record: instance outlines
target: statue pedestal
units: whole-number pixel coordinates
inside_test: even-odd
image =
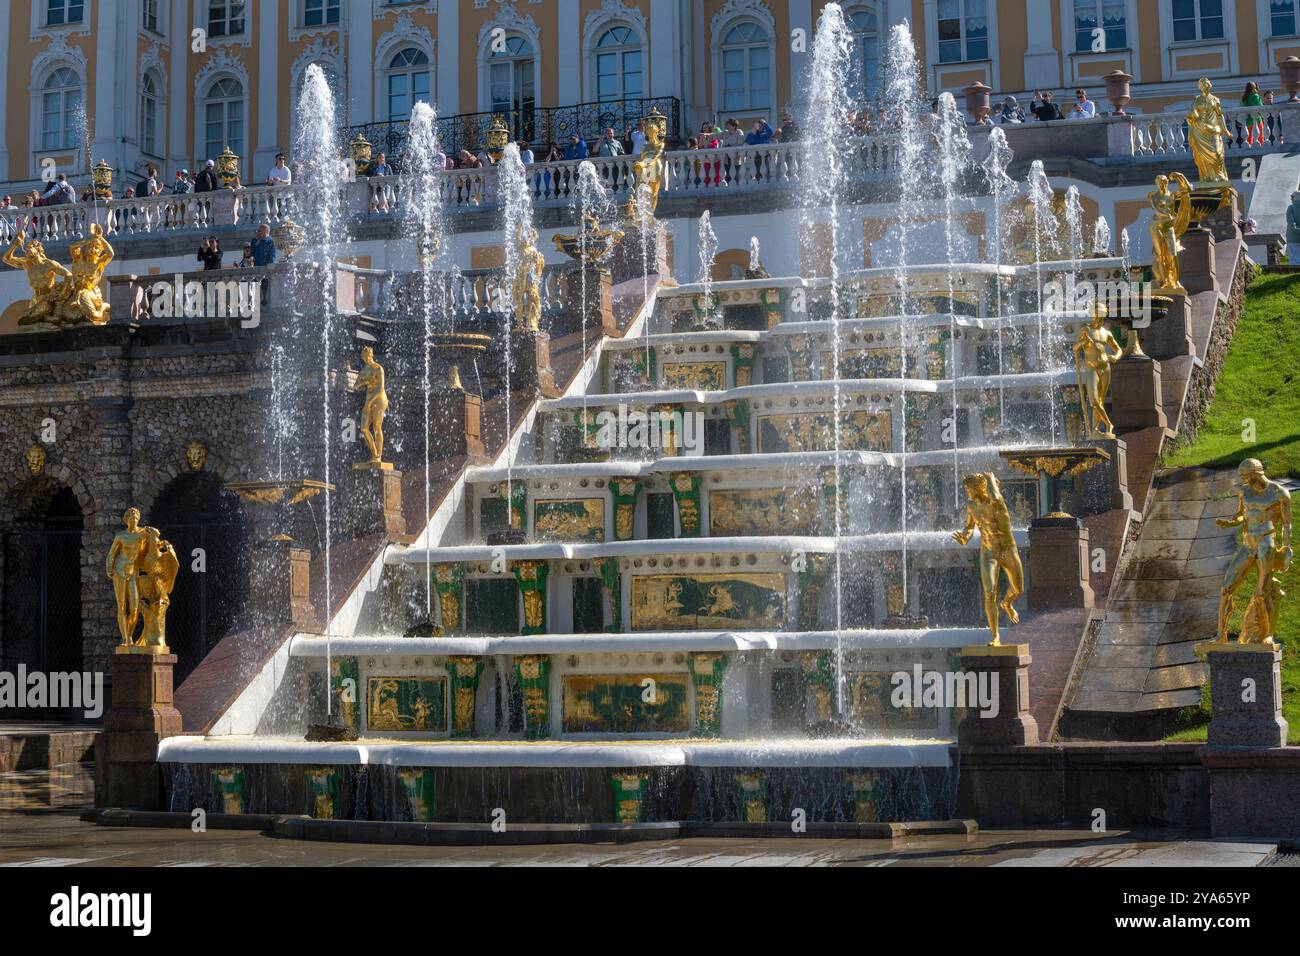
[[[487,453],[482,440],[482,397],[461,389],[445,388],[434,388],[428,396],[431,433],[429,437],[431,459],[447,459],[464,456],[474,459],[484,459]]]
[[[1029,529],[1028,589],[1027,594],[1028,607],[1033,611],[1085,608],[1094,607],[1094,593],[1089,582],[1089,533],[1080,520],[1072,517],[1056,518],[1035,518]]]
[[[1211,686],[1211,719],[1208,732],[1208,744],[1212,747],[1282,747],[1287,743],[1288,724],[1282,715],[1282,698],[1280,676],[1281,646],[1273,644],[1240,644],[1233,642],[1221,644],[1207,642],[1198,646],[1196,650],[1207,652]]]
[[[112,703],[104,719],[104,730],[96,758],[96,804],[103,807],[160,809],[162,796],[160,772],[157,762],[158,741],[182,733],[182,716],[173,704],[173,669],[177,659],[176,655],[148,653],[140,652],[115,653],[112,659]]]
[[[1216,240],[1213,232],[1203,227],[1186,230],[1180,239],[1183,248],[1178,256],[1180,279],[1182,286],[1192,295],[1203,292],[1219,290],[1215,270],[1215,250]]]
[[[612,307],[612,275],[610,269],[590,264],[583,264],[567,274],[565,280],[565,301],[578,303],[577,307],[569,306],[569,310],[577,314],[581,320],[583,313],[584,283],[585,278],[585,312],[588,335],[593,336],[600,333],[613,337],[619,337],[621,333],[615,320]]]
[[[665,227],[655,219],[643,230],[639,223],[630,220],[622,224],[626,234],[615,246],[609,261],[613,281],[619,282],[649,274],[670,277],[672,273],[668,255],[669,241]]]
[[[373,534],[404,535],[407,530],[402,508],[401,473],[389,465],[385,467],[375,463],[364,462],[354,464],[349,478],[351,486],[345,506],[347,517],[346,528],[354,538]]]
[[[221,188],[205,195],[211,198],[210,226],[237,225],[238,196],[234,190]]]
[[[996,700],[996,709],[988,716],[981,716],[976,702],[968,703],[966,715],[958,727],[958,742],[960,747],[984,745],[1012,746],[1038,744],[1039,740],[1038,725],[1029,710],[1029,690],[1028,669],[1031,659],[1028,644],[964,646],[961,650],[961,666],[964,673],[975,673],[981,696],[987,687],[988,701]]]
[[[1133,500],[1127,484],[1127,444],[1122,438],[1091,438],[1085,443],[1102,449],[1110,457],[1075,478],[1075,493],[1077,497],[1078,509],[1081,513],[1092,514],[1110,510],[1133,510]]]
[[[1152,427],[1168,428],[1167,416],[1163,410],[1161,374],[1160,363],[1148,357],[1130,356],[1122,359],[1112,367],[1111,397],[1112,401],[1111,417],[1116,429],[1131,430]]]
[[[250,598],[258,623],[271,624],[290,623],[302,625],[313,621],[315,616],[311,601],[310,587],[311,575],[310,570],[311,554],[307,549],[295,547],[293,541],[286,536],[278,536],[260,543],[253,550],[250,575]]]
[[[1144,349],[1149,355],[1157,359],[1163,359],[1195,354],[1195,347],[1190,330],[1190,313],[1187,302],[1187,297],[1182,295],[1173,295],[1166,315],[1153,319],[1148,329],[1142,331],[1141,336]]]
[[[533,388],[545,398],[556,398],[561,394],[554,381],[550,360],[549,335],[544,332],[515,329],[511,333],[511,350],[509,375],[512,388],[516,390],[527,390]]]

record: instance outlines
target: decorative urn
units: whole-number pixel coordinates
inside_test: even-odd
[[[1104,76],[1107,97],[1114,108],[1112,115],[1121,116],[1126,115],[1124,107],[1130,100],[1130,85],[1133,77],[1117,68]]]
[[[978,79],[963,89],[966,99],[966,110],[974,119],[974,123],[982,123],[984,119],[990,112],[990,95],[993,89]]]
[[[112,198],[113,168],[102,158],[92,169],[91,173],[95,196],[98,200],[108,200]]]
[[[239,169],[240,157],[231,150],[227,145],[216,159],[215,163],[217,174],[223,188],[232,189],[239,176]]]

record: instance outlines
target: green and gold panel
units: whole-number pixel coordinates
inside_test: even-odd
[[[447,678],[443,676],[369,676],[367,682],[367,727],[369,731],[412,731],[443,732],[447,731]]]
[[[669,389],[694,389],[710,391],[717,391],[726,389],[726,362],[701,362],[669,363],[665,362],[663,366],[664,388]]]
[[[891,698],[894,688],[891,678],[893,672],[851,672],[846,675],[850,712],[854,720],[870,726],[904,730],[934,730],[938,728],[939,710],[933,707],[898,708],[892,705]],[[907,673],[910,681],[911,675],[910,668]]]
[[[687,689],[688,679],[687,673],[659,673],[655,674],[570,674],[562,677],[563,732],[568,733],[684,733],[690,729]],[[653,695],[645,684],[647,678],[653,679]]]
[[[774,535],[781,534],[815,534],[819,515],[819,497],[806,491],[755,488],[743,489],[714,490],[709,492],[709,515],[710,536]]]
[[[534,505],[534,530],[537,539],[543,541],[587,542],[603,542],[605,538],[605,498],[586,498],[582,499],[569,499],[537,500]]]
[[[900,377],[902,366],[902,352],[900,348],[866,348],[842,350],[840,356],[840,377],[855,379],[890,378]],[[830,381],[834,376],[834,354],[830,351],[822,351],[820,360],[821,378]]]
[[[758,417],[758,452],[769,453],[834,450],[835,445],[835,427],[828,412],[798,412],[786,414],[766,415]],[[887,452],[892,450],[892,417],[889,411],[861,411],[842,412],[840,431],[841,448],[845,450],[862,450]]]
[[[781,572],[763,573],[728,573],[685,575],[639,575],[633,577],[631,586],[632,630],[757,629],[779,629],[785,625],[786,580]]]

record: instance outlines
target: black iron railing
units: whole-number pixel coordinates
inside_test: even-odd
[[[575,131],[591,145],[602,135],[604,129],[612,128],[621,140],[627,127],[657,108],[667,119],[669,149],[680,143],[681,104],[675,96],[585,103],[561,107],[538,107],[454,115],[437,119],[437,125],[442,151],[452,156],[464,149],[476,154],[486,146],[486,132],[499,114],[510,128],[512,140],[523,140],[529,143],[538,162],[544,160],[552,145],[563,148]],[[371,144],[375,152],[383,151],[391,164],[399,168],[407,139],[407,121],[384,121],[344,127],[340,132],[341,142],[349,143],[361,132]]]

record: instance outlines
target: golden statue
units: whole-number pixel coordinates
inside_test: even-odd
[[[1169,295],[1187,295],[1180,282],[1177,255],[1181,248],[1179,237],[1187,230],[1191,215],[1191,202],[1192,186],[1183,174],[1175,172],[1168,176],[1161,174],[1155,178],[1156,189],[1148,194],[1147,199],[1153,210],[1150,232],[1152,243],[1152,268],[1155,285],[1154,294]],[[1171,178],[1177,188],[1171,192],[1169,185]]]
[[[626,212],[628,219],[640,220],[639,198],[642,185],[649,189],[645,212],[648,219],[654,218],[666,168],[664,157],[667,119],[654,107],[646,118],[645,142],[633,166],[634,182],[632,194],[628,201]]]
[[[104,237],[100,224],[91,224],[89,238],[72,243],[70,247],[71,263],[67,299],[59,308],[59,316],[71,323],[87,322],[98,326],[108,323],[110,306],[105,301],[99,289],[105,269],[114,257],[114,250]]]
[[[511,281],[512,304],[515,312],[515,327],[524,331],[539,332],[542,311],[541,287],[545,258],[536,247],[537,231],[531,224],[524,223],[519,226],[516,238],[516,265]]]
[[[1225,573],[1220,596],[1217,643],[1227,643],[1229,623],[1234,609],[1234,596],[1247,574],[1254,568],[1257,575],[1253,594],[1245,612],[1238,642],[1272,644],[1280,599],[1284,596],[1277,575],[1289,569],[1293,558],[1291,497],[1286,488],[1268,478],[1260,460],[1247,458],[1238,467],[1240,482],[1237,513],[1231,518],[1216,520],[1220,528],[1242,528],[1238,547]]]
[[[139,615],[139,593],[136,573],[137,563],[145,545],[145,532],[140,526],[140,511],[132,506],[124,513],[123,520],[126,529],[117,533],[112,542],[106,558],[106,574],[113,585],[117,608],[117,622],[122,646],[131,646]]]
[[[140,615],[143,621],[142,631],[136,645],[158,648],[163,654],[167,652],[165,617],[179,568],[179,561],[172,545],[161,538],[158,528],[147,527],[143,529],[144,541],[137,564],[137,585]]]
[[[1103,324],[1109,312],[1107,306],[1099,301],[1092,304],[1091,322],[1080,331],[1073,348],[1082,406],[1086,394],[1086,407],[1080,408],[1089,430],[1089,437],[1114,438],[1113,424],[1104,407],[1110,389],[1112,365],[1122,357],[1124,351],[1113,335]]]
[[[72,274],[59,263],[45,256],[43,245],[36,239],[27,244],[21,256],[17,251],[24,246],[25,232],[20,230],[9,248],[2,257],[4,264],[24,270],[32,293],[28,308],[18,323],[19,326],[57,323],[59,307],[67,297],[68,289],[66,281]]]
[[[356,463],[353,467],[387,469],[392,467],[382,461],[384,444],[383,423],[389,404],[385,386],[385,375],[383,367],[374,359],[373,348],[368,345],[361,350],[362,368],[357,375],[354,388],[366,391],[361,414],[360,432],[370,452],[369,461]]]
[[[1198,82],[1200,93],[1193,101],[1186,118],[1190,146],[1198,171],[1200,184],[1226,184],[1229,180],[1226,169],[1223,140],[1233,138],[1224,119],[1219,99],[1211,93],[1211,80],[1203,77]]]
[[[1020,620],[1012,604],[1024,591],[1023,568],[1012,530],[1009,511],[996,475],[990,472],[969,474],[962,480],[968,499],[966,526],[952,535],[960,545],[967,545],[976,527],[980,533],[979,574],[983,592],[984,611],[991,635],[990,645],[1000,645],[1000,612],[1005,612],[1010,623],[1015,625]],[[1009,587],[999,602],[998,596],[1000,572],[1006,575]]]

